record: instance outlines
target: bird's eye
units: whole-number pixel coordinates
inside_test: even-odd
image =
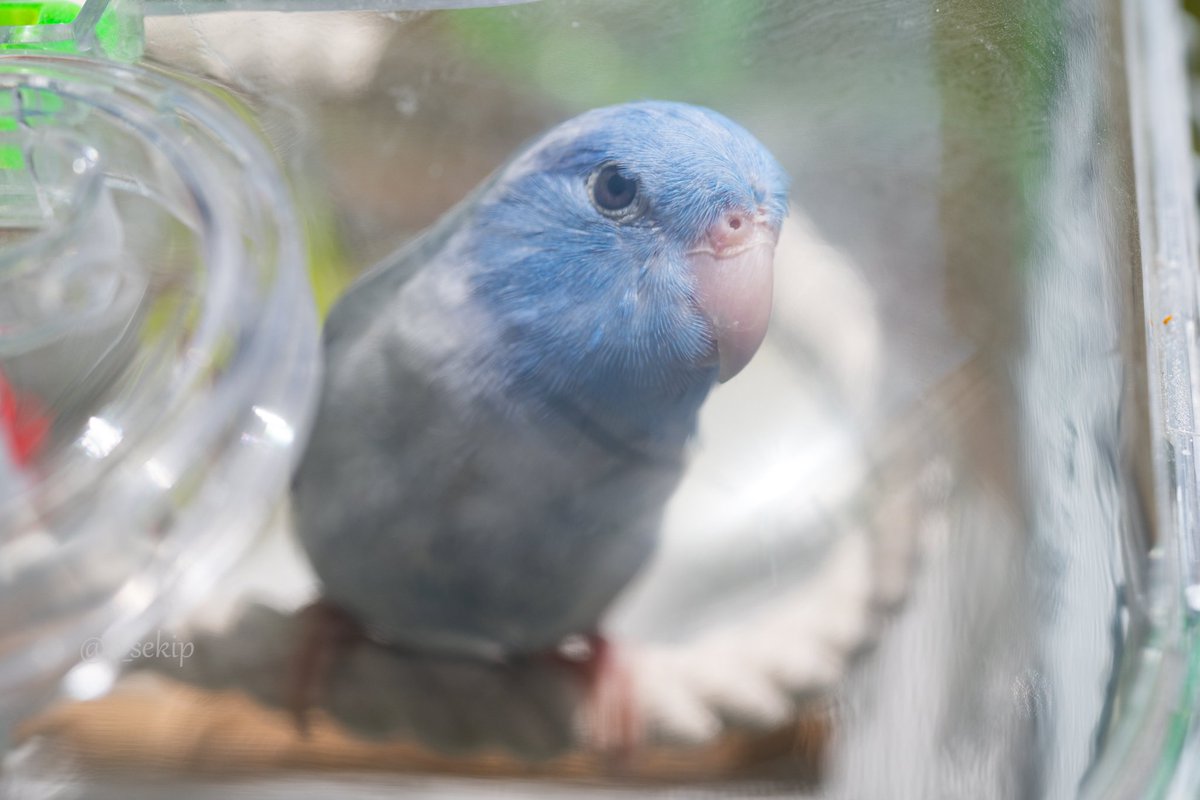
[[[589,189],[593,202],[600,213],[614,219],[624,219],[634,215],[637,211],[638,183],[636,177],[622,173],[619,166],[615,164],[606,164],[593,172],[589,180]]]

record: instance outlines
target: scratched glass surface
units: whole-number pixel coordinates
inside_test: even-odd
[[[202,3],[146,20],[146,58],[229,87],[249,107],[285,166],[306,230],[312,285],[323,314],[349,282],[426,229],[539,132],[590,108],[652,97],[706,105],[737,121],[763,142],[791,176],[791,213],[776,248],[774,309],[766,340],[747,368],[706,400],[684,478],[666,510],[657,554],[602,620],[623,672],[605,697],[571,655],[488,663],[358,643],[331,658],[302,733],[289,713],[289,673],[317,583],[285,515],[203,603],[119,655],[125,676],[102,698],[68,684],[61,703],[25,721],[6,766],[13,785],[46,786],[48,774],[87,785],[89,796],[289,796],[504,793],[605,795],[675,782],[712,784],[736,795],[1054,797],[1189,792],[1174,768],[1194,747],[1187,722],[1167,720],[1192,702],[1185,588],[1195,566],[1185,533],[1194,532],[1188,347],[1194,335],[1189,197],[1170,193],[1181,155],[1170,133],[1182,118],[1171,80],[1179,30],[1171,2],[861,0],[857,2],[551,0],[502,8],[375,12],[217,13]]]

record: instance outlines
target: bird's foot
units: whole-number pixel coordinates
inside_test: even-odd
[[[632,672],[623,648],[601,635],[596,633],[567,639],[556,651],[555,659],[579,676],[584,686],[584,699],[581,718],[583,738],[588,745],[612,756],[617,765],[626,762],[643,738],[644,728],[637,706]]]
[[[332,667],[336,659],[366,637],[362,627],[345,612],[325,600],[318,600],[301,611],[299,615],[299,638],[290,666],[285,702],[300,734],[307,737],[309,728],[308,711],[320,701],[327,685]]]

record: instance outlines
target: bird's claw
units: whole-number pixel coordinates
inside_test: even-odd
[[[327,684],[332,666],[337,657],[365,638],[362,627],[345,612],[324,600],[318,600],[301,611],[299,615],[299,639],[290,666],[285,703],[301,737],[309,734],[309,711],[314,705],[318,705]]]
[[[638,711],[633,675],[623,648],[598,633],[569,639],[556,651],[556,659],[579,677],[583,685],[584,693],[579,715],[582,740],[591,748],[612,756],[614,765],[619,766],[628,761],[644,737],[644,726]]]

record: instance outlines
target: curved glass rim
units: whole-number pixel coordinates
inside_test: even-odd
[[[246,486],[199,487],[196,502],[221,509],[214,491],[239,496],[225,498],[230,508],[242,503],[248,530],[274,512],[310,423],[320,374],[316,316],[307,282],[304,237],[276,159],[261,135],[247,126],[229,100],[199,89],[194,80],[159,68],[131,67],[68,55],[0,54],[0,84],[36,77],[37,84],[101,110],[116,111],[150,141],[181,177],[188,190],[209,287],[188,340],[188,354],[173,381],[167,417],[147,426],[113,469],[67,469],[38,484],[50,505],[84,491],[94,500],[86,519],[70,539],[78,547],[136,526],[136,521],[122,518],[116,510],[143,507],[150,499],[145,481],[121,481],[151,457],[173,465],[225,459],[242,472],[271,465],[252,494]],[[150,566],[155,575],[130,574],[125,581],[150,586],[154,591],[122,591],[86,611],[55,622],[51,635],[58,644],[41,663],[18,663],[20,653],[0,661],[0,691],[12,691],[39,676],[77,664],[79,642],[102,634],[118,643],[135,637],[148,625],[194,600],[239,554],[247,542],[227,542],[232,533],[217,531],[222,548],[203,538],[217,522],[204,514],[181,511],[167,538],[158,545]],[[228,179],[197,156],[184,131],[160,125],[164,109],[187,118],[229,154],[240,168],[240,193],[254,196],[268,217],[270,248],[255,265],[247,262],[236,209],[219,202],[220,191],[229,191]],[[238,280],[261,280],[264,273],[270,276],[250,329],[239,332],[236,368],[214,369],[213,355],[238,307]],[[278,406],[294,437],[266,451],[251,453],[237,445],[241,433],[265,404]],[[185,575],[189,552],[199,544],[220,552],[211,559],[223,562],[199,575]],[[191,396],[196,386],[203,387],[202,397]]]

